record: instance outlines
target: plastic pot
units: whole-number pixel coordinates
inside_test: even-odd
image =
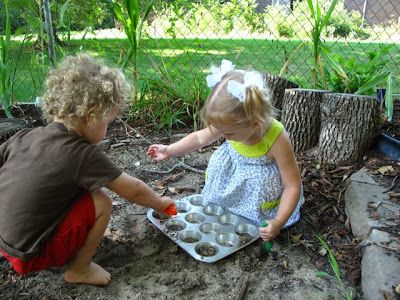
[[[387,155],[396,160],[400,160],[400,137],[393,137],[387,134],[383,133],[381,133],[378,138],[377,143],[377,148],[382,152]]]

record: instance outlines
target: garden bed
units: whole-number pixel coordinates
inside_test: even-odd
[[[276,240],[271,254],[267,258],[260,240],[216,263],[207,264],[196,261],[178,247],[146,219],[146,208],[130,204],[113,194],[113,215],[107,231],[94,259],[98,263],[111,272],[113,280],[109,286],[102,288],[80,285],[68,285],[62,279],[62,270],[53,269],[22,277],[11,270],[7,262],[0,257],[0,298],[37,299],[131,299],[152,297],[158,299],[239,299],[243,291],[248,299],[275,298],[297,298],[342,299],[342,293],[351,290],[356,298],[361,298],[360,277],[360,251],[357,240],[353,237],[347,221],[343,202],[344,180],[368,161],[374,161],[373,168],[388,164],[378,153],[367,154],[367,159],[355,165],[328,171],[317,164],[313,150],[298,156],[303,180],[306,201],[302,209],[302,217],[298,224],[282,232]],[[189,169],[205,170],[209,158],[217,145],[183,156],[184,167],[175,159],[160,163],[151,162],[145,155],[149,143],[157,142],[170,143],[187,133],[188,129],[173,131],[170,136],[154,132],[148,127],[133,127],[117,120],[111,127],[106,140],[102,145],[110,158],[127,172],[145,181],[159,193],[177,199],[200,191],[204,182],[204,176]],[[333,250],[341,268],[346,291],[341,291],[334,280],[329,281],[316,276],[316,271],[325,271],[333,275],[326,253],[315,237],[315,232],[325,238]],[[388,176],[385,180],[389,185],[393,178]]]

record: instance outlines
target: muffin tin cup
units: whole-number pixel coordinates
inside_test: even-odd
[[[260,238],[257,226],[248,220],[210,202],[206,203],[201,195],[196,194],[183,198],[176,202],[178,214],[166,220],[151,208],[147,213],[147,218],[152,223],[173,241],[190,255],[197,260],[208,263],[213,263],[245,247]]]

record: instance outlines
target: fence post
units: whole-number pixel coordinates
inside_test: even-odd
[[[56,57],[55,49],[54,46],[55,42],[52,24],[52,20],[51,15],[49,0],[41,0],[41,6],[44,12],[45,22],[45,26],[48,37],[48,47],[50,60],[53,65],[55,65]]]

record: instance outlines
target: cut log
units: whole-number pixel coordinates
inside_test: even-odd
[[[320,107],[323,95],[329,91],[320,90],[302,89],[286,89],[283,97],[282,114],[281,120],[290,137],[295,153],[301,152],[309,149],[317,145],[320,132]]]
[[[281,77],[272,75],[267,73],[264,73],[263,75],[266,86],[270,91],[271,93],[271,102],[274,107],[277,111],[277,116],[275,117],[279,120],[281,119],[280,118],[282,107],[283,98],[285,90],[285,89],[294,88],[298,88],[298,85],[295,83],[287,80]]]
[[[27,127],[25,121],[21,119],[13,118],[0,118],[0,144],[7,140],[10,137],[19,130]]]
[[[321,106],[321,128],[318,153],[319,158],[322,162],[337,166],[348,164],[352,164],[361,157],[364,153],[372,144],[382,125],[382,119],[378,103],[375,97],[350,94],[335,94],[324,94]]]

